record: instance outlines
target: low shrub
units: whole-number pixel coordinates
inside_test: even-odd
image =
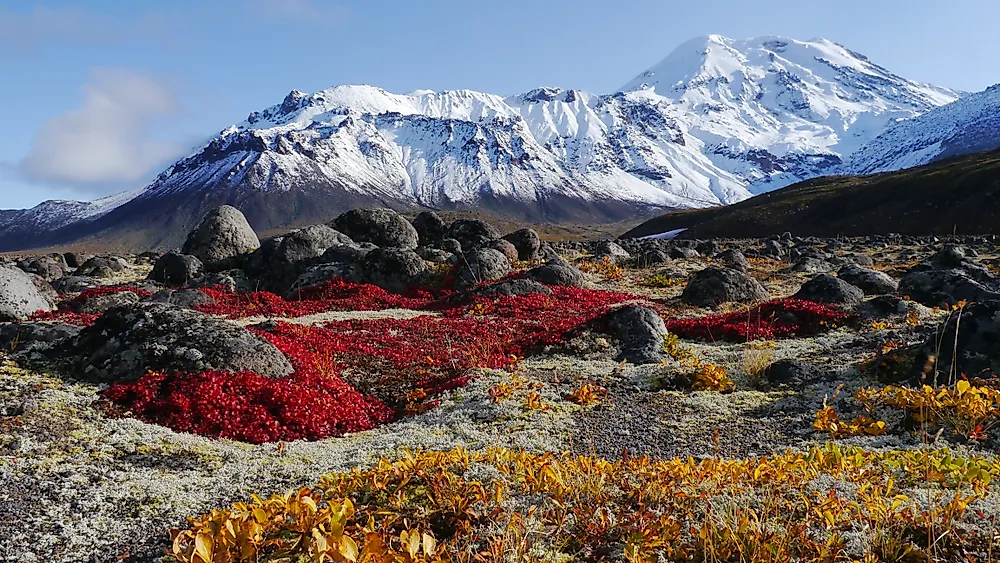
[[[745,311],[710,315],[701,317],[669,320],[666,324],[668,330],[684,338],[712,341],[721,340],[735,342],[745,342],[749,340],[767,339],[814,335],[836,326],[846,321],[850,316],[845,312],[826,305],[795,298],[786,298],[754,305]]]

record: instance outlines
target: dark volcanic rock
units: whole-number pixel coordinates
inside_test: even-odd
[[[599,261],[606,259],[617,264],[627,262],[632,256],[619,245],[612,241],[597,241],[594,250],[594,260]]]
[[[457,240],[460,244],[463,251],[468,251],[481,246],[494,239],[500,238],[500,233],[492,225],[481,220],[457,220],[450,225],[448,231],[448,237]]]
[[[0,348],[12,352],[15,357],[27,357],[33,360],[51,361],[58,359],[65,354],[65,345],[81,331],[82,327],[61,323],[37,322],[22,322],[0,326]]]
[[[492,241],[487,242],[483,247],[499,251],[512,263],[520,258],[517,248],[509,241],[502,239],[497,239]]]
[[[819,258],[811,256],[802,256],[797,259],[788,269],[793,272],[806,273],[824,273],[832,271],[834,269],[833,265]]]
[[[123,291],[115,293],[95,296],[82,300],[75,300],[71,302],[70,310],[76,313],[90,313],[88,314],[102,313],[110,309],[115,307],[135,304],[141,301],[139,295],[130,291]]]
[[[963,248],[950,246],[937,253],[928,260],[911,268],[899,281],[898,292],[926,306],[952,305],[961,300],[978,301],[1000,299],[1000,280],[980,264],[966,257]]]
[[[499,296],[517,296],[533,294],[540,294],[551,295],[552,291],[546,286],[531,279],[523,278],[521,279],[506,280],[475,288],[471,291],[473,295],[490,297]]]
[[[803,382],[816,379],[821,375],[820,371],[815,365],[797,360],[786,359],[773,362],[764,372],[764,376],[768,382],[773,385],[780,384],[799,384]]]
[[[1000,373],[1000,299],[968,304],[961,313],[950,316],[942,333],[931,337],[917,356],[911,376],[914,382],[932,384],[936,373],[938,383],[952,383],[963,375],[971,379],[975,377],[991,378]],[[924,367],[930,368],[925,381],[920,381]]]
[[[682,300],[687,303],[698,306],[713,306],[728,302],[751,302],[764,301],[768,299],[768,293],[756,280],[744,273],[733,269],[709,267],[692,275],[681,296]]]
[[[337,217],[331,225],[355,241],[360,242],[370,242],[380,247],[387,248],[397,248],[408,250],[416,248],[419,243],[419,237],[417,231],[411,223],[394,211],[387,209],[354,209]]]
[[[828,274],[820,274],[807,281],[794,296],[798,298],[814,302],[852,306],[861,303],[864,297],[864,292],[859,288],[843,280]]]
[[[16,264],[19,268],[28,273],[34,274],[50,282],[65,275],[66,266],[65,261],[61,255],[53,255],[39,256],[20,261]]]
[[[224,265],[230,260],[238,256],[251,253],[260,247],[260,241],[244,215],[235,207],[223,205],[208,213],[194,230],[190,232],[182,248],[182,253],[195,256],[211,269]]]
[[[37,286],[32,275],[14,267],[0,265],[0,321],[22,320],[39,311],[50,311],[54,309],[54,304],[51,298],[43,294]]]
[[[750,263],[743,253],[737,250],[726,250],[718,255],[716,258],[719,263],[728,268],[743,272],[746,272],[750,267]]]
[[[203,292],[196,289],[185,289],[177,290],[168,288],[160,291],[144,299],[144,302],[167,304],[190,309],[205,305],[210,305],[216,303],[215,299]]]
[[[200,277],[204,270],[202,262],[195,256],[170,252],[164,255],[157,261],[148,277],[152,280],[170,285],[182,285],[193,279]]]
[[[513,244],[518,253],[518,259],[523,261],[536,259],[541,246],[541,242],[539,236],[535,230],[528,228],[523,228],[504,236],[503,238]]]
[[[682,259],[686,258],[690,259],[697,258],[701,255],[694,248],[686,247],[682,247],[676,246],[670,250],[670,257],[676,259]]]
[[[563,262],[557,261],[551,261],[547,263],[531,269],[526,272],[526,277],[547,285],[578,287],[582,287],[585,281],[585,277],[581,271]]]
[[[78,268],[73,275],[91,277],[100,279],[113,277],[116,274],[125,271],[128,266],[124,259],[117,257],[96,256],[89,259]]]
[[[424,284],[427,273],[427,266],[423,259],[413,251],[396,248],[378,248],[365,255],[348,274],[347,278],[356,283],[369,283],[390,291],[399,293],[409,287]]]
[[[68,268],[78,268],[84,264],[88,260],[94,256],[89,254],[74,252],[67,252],[62,255]]]
[[[644,253],[637,259],[637,264],[640,268],[665,264],[670,261],[668,254],[662,250],[656,249]]]
[[[897,290],[898,286],[897,282],[885,273],[856,266],[845,266],[839,270],[837,274],[839,278],[859,288],[867,295],[879,295],[893,293]]]
[[[188,309],[157,303],[143,303],[109,310],[91,326],[83,329],[73,343],[73,354],[77,358],[76,371],[85,379],[96,381],[133,381],[151,370],[198,372],[207,370],[250,371],[265,377],[278,378],[292,374],[292,366],[279,350],[261,337],[238,325]]]
[[[432,211],[425,211],[416,215],[412,223],[418,235],[418,241],[419,245],[424,246],[436,247],[440,244],[446,233],[448,227],[444,220],[436,213]]]
[[[626,306],[609,312],[601,319],[611,331],[612,336],[620,343],[620,354],[616,360],[638,364],[659,363],[664,357],[663,341],[668,332],[662,319],[654,310],[639,306]]]
[[[97,287],[99,284],[93,278],[81,276],[67,276],[53,281],[51,285],[59,294],[74,293],[78,293],[91,288]]]
[[[500,252],[491,248],[478,248],[467,252],[459,259],[455,279],[455,287],[462,288],[483,282],[500,279],[511,272],[511,264],[507,257]]]
[[[443,238],[439,245],[440,249],[455,255],[463,253],[462,246],[460,242],[455,239],[449,238]]]
[[[440,263],[446,263],[454,257],[454,254],[437,248],[423,246],[417,248],[415,251],[420,257],[429,262]]]

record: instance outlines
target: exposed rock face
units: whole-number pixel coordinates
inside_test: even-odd
[[[864,297],[864,292],[859,288],[843,280],[828,274],[820,274],[807,281],[794,296],[798,298],[814,302],[852,306],[860,304]]]
[[[620,354],[616,360],[638,364],[659,363],[664,357],[663,342],[668,332],[662,319],[654,310],[639,306],[626,306],[614,310],[605,315],[602,320],[610,329],[613,336],[620,344]]]
[[[91,326],[82,330],[73,344],[77,372],[84,378],[96,381],[134,381],[150,370],[201,372],[206,370],[249,371],[268,378],[285,377],[293,372],[292,366],[279,350],[261,337],[238,325],[191,310],[159,303],[142,303],[110,309]]]
[[[458,288],[466,287],[486,281],[499,279],[511,272],[511,264],[505,255],[498,251],[490,248],[478,248],[466,253],[459,261],[455,283]]]
[[[690,279],[681,296],[684,302],[698,306],[713,306],[728,302],[751,302],[764,301],[768,299],[768,293],[757,281],[743,272],[727,268],[719,268],[711,267],[696,273]]]
[[[883,272],[881,272],[856,266],[845,266],[838,271],[837,277],[859,288],[867,295],[881,295],[894,293],[898,287],[898,282]]]
[[[342,214],[335,219],[332,226],[357,242],[370,242],[380,247],[411,250],[417,247],[419,243],[419,234],[412,224],[396,212],[386,209],[355,209]]]
[[[463,251],[468,251],[481,246],[494,239],[500,238],[500,233],[492,225],[481,220],[457,220],[451,224],[448,230],[448,237],[457,240],[460,244]]]
[[[32,275],[12,266],[0,265],[0,321],[22,320],[39,311],[51,311],[55,308],[53,301],[41,292],[33,280]]]
[[[158,259],[148,278],[152,280],[170,285],[182,285],[201,276],[204,270],[202,262],[195,256],[170,252]]]
[[[195,256],[209,268],[213,269],[238,256],[251,253],[260,247],[260,240],[241,211],[229,205],[223,205],[208,213],[194,230],[190,232],[182,248],[182,253]]]
[[[540,237],[537,232],[530,228],[523,228],[502,237],[512,243],[517,250],[518,254],[518,259],[523,261],[536,259],[541,245]]]

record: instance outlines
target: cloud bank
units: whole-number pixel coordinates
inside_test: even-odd
[[[71,185],[77,187],[132,183],[143,179],[152,171],[166,165],[184,152],[184,146],[159,140],[151,134],[157,120],[175,115],[180,111],[180,105],[171,90],[151,78],[121,69],[99,68],[92,70],[92,77],[83,87],[84,106],[55,117],[45,124],[35,139],[31,151],[19,164],[20,174],[32,181]]]

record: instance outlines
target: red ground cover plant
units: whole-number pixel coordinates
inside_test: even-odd
[[[819,303],[793,298],[787,298],[767,302],[754,306],[746,311],[684,319],[675,319],[666,322],[667,330],[683,338],[713,341],[718,340],[741,342],[752,340],[814,335],[846,321],[850,317],[847,313],[839,309]]]
[[[57,321],[80,326],[89,326],[101,315],[97,313],[77,313],[72,310],[75,306],[93,298],[128,291],[136,294],[141,298],[151,295],[150,291],[124,286],[102,286],[85,290],[75,297],[71,298],[64,297],[59,303],[56,310],[51,312],[39,311],[29,319],[33,321]]]
[[[119,409],[176,430],[258,443],[281,440],[316,439],[368,429],[407,413],[421,412],[436,405],[435,396],[467,384],[472,368],[509,368],[534,348],[557,343],[622,302],[637,300],[630,294],[554,286],[552,295],[453,299],[448,291],[419,288],[398,296],[375,287],[336,280],[299,293],[298,300],[287,301],[269,292],[235,295],[216,289],[202,289],[218,303],[198,309],[234,318],[253,316],[297,316],[330,310],[368,310],[403,307],[436,312],[411,319],[354,319],[309,326],[277,322],[250,328],[280,349],[292,362],[296,371],[286,379],[266,379],[251,373],[148,374],[134,383],[113,385],[104,396]]]

